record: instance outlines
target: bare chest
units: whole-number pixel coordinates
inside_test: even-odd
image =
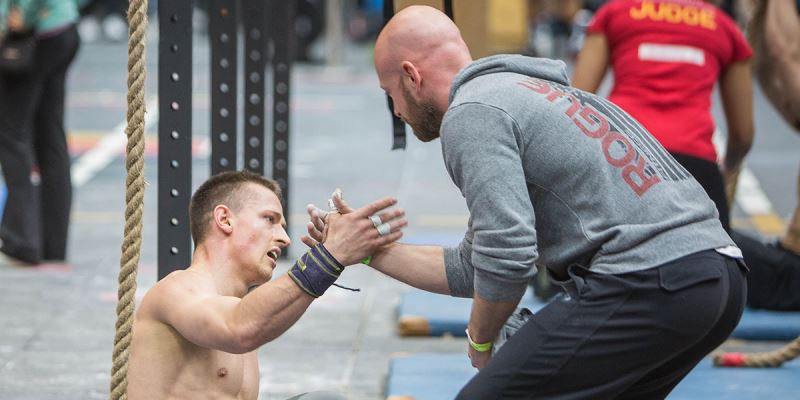
[[[196,353],[198,357],[189,362],[193,365],[190,369],[191,377],[183,373],[185,379],[197,379],[194,384],[203,387],[210,392],[215,392],[225,398],[250,399],[256,399],[258,391],[258,367],[255,353],[243,354],[234,354],[213,350],[206,350]]]

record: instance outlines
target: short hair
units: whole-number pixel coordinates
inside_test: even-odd
[[[274,193],[280,200],[281,196],[280,186],[274,181],[249,171],[227,171],[215,175],[206,180],[195,192],[190,201],[189,212],[191,235],[196,247],[205,239],[208,233],[214,209],[217,205],[224,204],[234,211],[240,210],[247,196],[243,196],[242,190],[247,183],[252,183],[265,187]]]

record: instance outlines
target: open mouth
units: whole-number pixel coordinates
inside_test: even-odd
[[[281,253],[277,250],[272,250],[267,253],[267,254],[271,259],[277,263],[277,260],[280,254]]]

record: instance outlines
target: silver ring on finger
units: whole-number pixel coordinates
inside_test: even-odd
[[[382,223],[380,216],[376,215],[372,215],[367,218],[372,222],[372,223],[375,228],[378,228]]]
[[[337,213],[338,213],[338,210],[332,198],[329,198],[328,201],[328,205],[330,209],[330,212]]]
[[[389,223],[382,223],[376,227],[377,230],[380,236],[385,236],[389,234],[391,230],[391,227]]]

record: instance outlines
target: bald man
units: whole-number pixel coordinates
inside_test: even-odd
[[[392,243],[373,254],[372,267],[423,290],[474,299],[468,329],[468,356],[479,372],[460,392],[457,399],[587,399],[629,397],[653,399],[665,397],[693,366],[727,337],[738,321],[744,305],[745,278],[739,252],[719,222],[715,206],[695,180],[638,123],[619,108],[602,98],[570,87],[563,62],[504,54],[473,61],[458,29],[441,11],[417,5],[398,12],[377,38],[374,60],[381,87],[393,99],[396,115],[411,125],[417,138],[426,142],[440,138],[446,169],[465,198],[470,214],[467,233],[458,247],[418,246]],[[493,341],[522,296],[537,264],[545,265],[569,295],[550,302],[492,356]],[[318,226],[310,225],[306,245],[322,239]],[[351,211],[341,200],[336,200],[340,213]]]

